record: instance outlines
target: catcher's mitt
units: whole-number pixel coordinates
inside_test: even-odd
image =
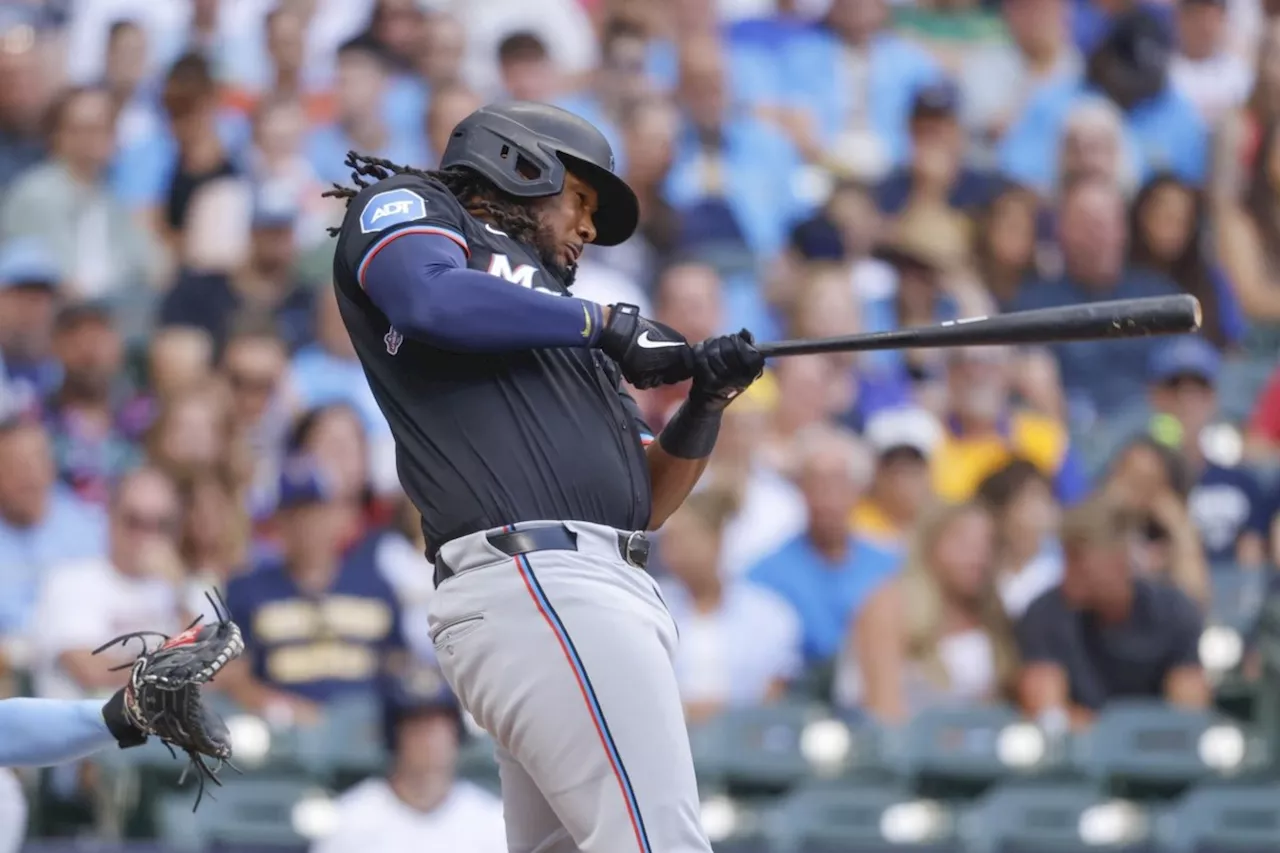
[[[207,596],[218,617],[217,623],[203,624],[200,616],[183,632],[173,637],[156,632],[138,632],[121,635],[94,651],[94,655],[137,638],[143,647],[136,660],[113,669],[132,669],[128,683],[104,708],[104,716],[122,748],[139,745],[150,735],[158,737],[172,753],[175,746],[184,751],[192,762],[183,773],[182,781],[193,767],[200,779],[196,808],[203,797],[206,778],[219,786],[218,771],[229,762],[232,753],[227,727],[201,700],[200,685],[212,680],[225,665],[241,655],[245,647],[239,627],[230,620],[222,600]],[[148,649],[147,637],[159,637],[162,641],[156,649]],[[206,756],[215,761],[212,766],[204,760]]]

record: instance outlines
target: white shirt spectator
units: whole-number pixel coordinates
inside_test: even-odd
[[[543,0],[533,3],[528,0],[469,0],[444,5],[462,24],[467,35],[467,52],[464,62],[464,76],[469,84],[485,96],[495,96],[501,93],[496,51],[502,40],[513,33],[524,31],[531,32],[540,37],[560,72],[572,75],[592,70],[598,63],[597,41],[589,16],[578,0]]]
[[[426,853],[430,851],[464,851],[468,853],[506,853],[507,847],[501,801],[473,784],[463,781],[456,782],[444,802],[430,813],[421,813],[409,807],[396,796],[385,778],[372,778],[360,783],[336,799],[337,817],[335,833],[313,845],[310,853],[362,853],[375,850],[381,853]]]
[[[663,584],[663,594],[681,635],[674,668],[682,697],[686,702],[721,702],[730,707],[744,707],[762,703],[774,681],[793,679],[802,667],[800,622],[798,616],[788,603],[768,589],[744,580],[726,582],[718,612],[707,614],[696,612],[684,587],[675,581]]]
[[[1194,104],[1207,122],[1215,122],[1221,119],[1228,111],[1242,103],[1252,89],[1254,73],[1241,57],[1224,51],[1212,57],[1202,60],[1193,60],[1181,55],[1174,56],[1170,65],[1170,78],[1175,89]]]
[[[1063,571],[1062,557],[1057,545],[1044,548],[1016,574],[1004,573],[997,578],[997,588],[1006,612],[1011,619],[1016,620],[1020,618],[1031,603],[1042,594],[1060,583]]]
[[[722,577],[731,578],[741,575],[749,568],[802,531],[807,523],[807,509],[799,491],[791,481],[767,467],[758,465],[748,478],[739,511],[725,526],[721,558]]]
[[[157,577],[132,577],[119,572],[106,558],[94,558],[61,565],[53,570],[42,585],[31,630],[35,658],[33,670],[36,692],[40,697],[68,699],[84,698],[83,691],[62,669],[56,660],[63,652],[92,649],[121,634],[143,630],[175,633],[182,627],[179,616],[180,592],[176,585]],[[138,650],[136,643],[117,663],[130,659]]]

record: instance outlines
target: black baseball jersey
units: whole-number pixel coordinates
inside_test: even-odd
[[[467,254],[469,267],[508,280],[512,285],[568,296],[565,286],[541,266],[535,252],[468,214],[441,183],[418,176],[396,175],[364,189],[350,203],[337,242],[333,275],[340,311],[374,395],[395,436],[399,479],[421,515],[430,554],[450,539],[502,525],[533,520],[575,520],[599,523],[625,530],[646,529],[651,513],[651,488],[644,446],[653,439],[633,399],[621,388],[618,367],[596,348],[543,349],[501,354],[454,353],[438,349],[395,330],[360,285],[363,269],[382,247],[406,232],[438,235],[455,241]]]

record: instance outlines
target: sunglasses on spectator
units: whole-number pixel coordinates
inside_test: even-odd
[[[245,393],[269,394],[274,391],[278,383],[278,377],[273,375],[251,374],[233,371],[228,374],[228,380],[234,391]]]
[[[122,509],[119,514],[120,521],[125,528],[132,532],[141,534],[146,533],[168,536],[176,535],[177,521],[175,517],[169,514],[147,514],[126,509]]]

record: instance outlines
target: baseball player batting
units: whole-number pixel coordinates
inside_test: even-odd
[[[465,708],[497,744],[509,849],[515,853],[685,853],[711,850],[700,824],[699,797],[672,660],[677,629],[645,567],[649,548],[645,531],[657,528],[682,503],[706,466],[726,404],[760,375],[764,361],[746,332],[691,344],[671,328],[639,316],[635,305],[599,305],[568,294],[584,244],[615,245],[627,239],[638,225],[638,200],[614,171],[614,156],[604,136],[588,122],[553,106],[518,102],[483,107],[458,124],[436,171],[424,171],[353,153],[347,158],[357,187],[333,190],[349,206],[335,247],[334,280],[341,313],[372,389],[396,439],[400,480],[421,515],[437,587],[429,612],[429,628],[443,672]],[[655,441],[620,379],[643,389],[693,378],[690,396]]]

